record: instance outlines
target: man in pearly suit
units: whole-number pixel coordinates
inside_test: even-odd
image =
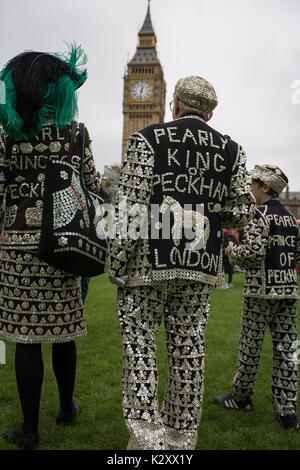
[[[130,434],[128,449],[166,449],[189,450],[196,447],[202,407],[204,372],[204,330],[209,314],[211,289],[222,280],[222,228],[243,227],[252,217],[255,203],[250,190],[250,180],[246,170],[246,157],[242,147],[207,124],[218,102],[213,86],[202,77],[190,76],[179,80],[176,85],[172,105],[173,121],[152,125],[134,134],[129,138],[121,172],[116,209],[116,231],[109,244],[106,271],[113,279],[124,285],[118,288],[118,309],[123,345],[123,408],[125,420]],[[169,369],[165,394],[161,410],[158,406],[157,389],[158,381],[155,338],[164,318]]]

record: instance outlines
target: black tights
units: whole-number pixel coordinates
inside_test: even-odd
[[[26,344],[16,343],[15,366],[17,383],[20,400],[24,418],[24,432],[29,433],[36,433],[38,428],[40,400],[44,369],[41,344]],[[57,382],[60,400],[60,406],[62,411],[67,412],[71,411],[73,406],[73,393],[75,384],[76,368],[76,346],[74,341],[66,343],[57,343],[52,345],[52,358],[53,368]]]

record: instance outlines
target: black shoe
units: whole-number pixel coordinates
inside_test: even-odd
[[[20,449],[27,450],[32,450],[38,445],[39,441],[39,437],[38,433],[24,433],[23,429],[23,425],[9,428],[4,432],[4,437],[8,442],[16,444]]]
[[[56,424],[67,425],[73,424],[77,416],[80,412],[80,408],[78,404],[74,402],[73,407],[73,408],[71,412],[63,412],[61,409],[59,412],[56,419]]]
[[[250,397],[248,397],[244,400],[240,401],[235,400],[231,392],[226,395],[220,396],[218,396],[214,398],[213,403],[217,404],[225,408],[226,409],[231,409],[249,411],[253,410],[253,406],[252,401]]]
[[[282,427],[286,429],[290,428],[299,429],[299,425],[298,421],[297,416],[296,414],[288,415],[281,415],[277,414],[276,417],[277,421],[281,424]]]

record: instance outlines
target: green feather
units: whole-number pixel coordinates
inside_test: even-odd
[[[87,64],[87,57],[81,46],[77,46],[76,43],[67,43],[69,48],[68,52],[55,54],[55,56],[69,65],[70,69],[78,75],[78,80],[74,83],[69,75],[61,76],[57,83],[49,83],[43,99],[43,106],[35,113],[33,126],[25,132],[22,130],[23,126],[23,122],[16,110],[16,94],[12,76],[12,70],[8,67],[4,68],[0,74],[0,80],[4,82],[6,99],[4,104],[0,104],[0,123],[3,127],[6,133],[11,137],[18,140],[26,140],[32,138],[40,133],[45,120],[50,120],[56,127],[61,128],[72,122],[78,113],[78,100],[77,89],[84,83],[87,78],[86,71],[81,69]]]

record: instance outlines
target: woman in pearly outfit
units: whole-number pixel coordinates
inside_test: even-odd
[[[80,46],[71,45],[70,50],[62,55],[37,52],[24,52],[10,60],[0,75],[0,79],[5,85],[5,103],[0,104],[0,123],[4,129],[0,137],[0,193],[6,204],[6,212],[0,254],[0,339],[5,339],[16,343],[15,364],[18,391],[24,418],[22,425],[7,429],[3,437],[25,449],[35,448],[39,441],[38,429],[40,400],[43,377],[42,343],[52,343],[53,367],[57,382],[60,399],[60,408],[57,418],[57,424],[67,424],[72,423],[80,408],[73,400],[76,370],[76,351],[75,340],[88,334],[83,313],[80,278],[57,269],[40,260],[37,256],[43,211],[43,197],[47,159],[54,157],[63,159],[69,152],[71,124],[77,114],[77,89],[86,81],[87,73],[84,68],[87,58]],[[96,193],[100,192],[100,181],[96,173],[88,133],[86,129],[85,143],[84,177],[87,188]],[[75,158],[80,156],[80,140],[77,134],[74,152]]]

